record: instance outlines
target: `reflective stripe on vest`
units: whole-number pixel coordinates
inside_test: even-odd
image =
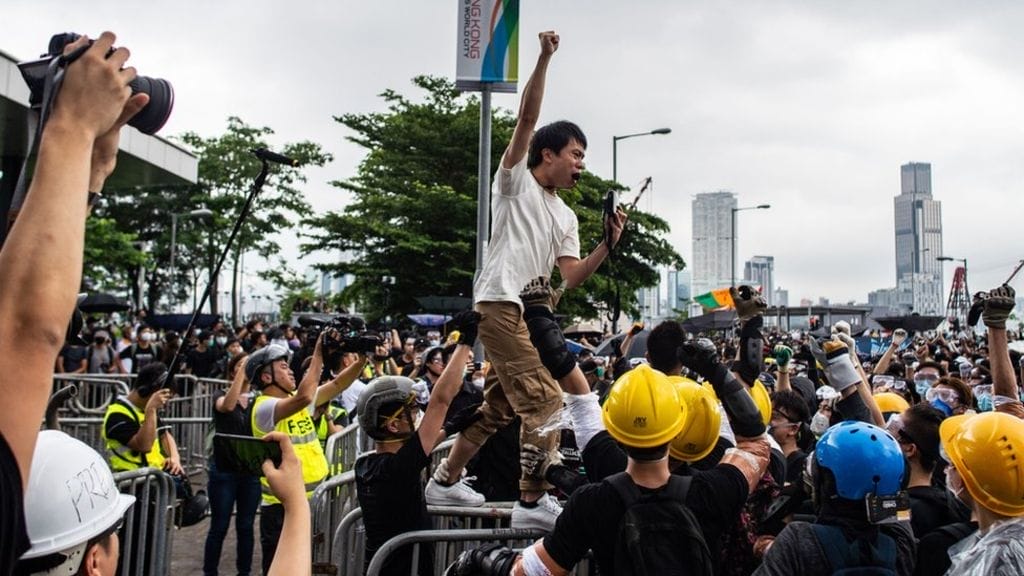
[[[315,427],[307,409],[303,409],[277,423],[274,430],[287,434],[290,438],[297,456],[301,463],[307,498],[311,497],[312,493],[328,474],[328,468],[326,458],[317,436]],[[260,403],[272,397],[260,394],[255,400],[252,406],[252,428],[254,437],[260,438],[268,433],[261,431],[256,423],[256,416]],[[280,500],[274,496],[266,478],[262,475],[260,479],[263,494],[262,505],[280,504]]]
[[[160,469],[164,465],[165,458],[161,450],[158,434],[150,451],[144,454],[132,449],[128,446],[106,436],[107,423],[110,416],[114,414],[123,414],[134,420],[141,428],[145,421],[145,413],[138,410],[126,397],[120,397],[110,404],[104,416],[101,435],[105,445],[106,455],[111,468],[114,472],[129,471],[148,466]]]

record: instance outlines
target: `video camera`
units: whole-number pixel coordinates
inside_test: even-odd
[[[340,352],[348,352],[364,354],[373,354],[378,346],[384,345],[380,335],[366,330],[365,322],[360,317],[344,315],[339,315],[329,319],[321,319],[309,316],[299,316],[297,320],[300,326],[305,327],[312,338],[319,338],[320,334],[326,332],[328,337],[324,338],[322,352],[326,358]]]
[[[49,71],[54,60],[57,59],[57,66],[62,69],[81,56],[92,44],[92,40],[83,48],[65,56],[63,52],[66,46],[80,38],[77,33],[58,33],[51,37],[47,52],[41,55],[41,59],[17,64],[30,90],[30,103],[33,107],[42,105]],[[127,123],[143,133],[151,135],[159,131],[167,121],[173,108],[174,100],[174,92],[170,83],[165,80],[138,75],[129,84],[133,94],[146,93],[150,98],[149,103]]]

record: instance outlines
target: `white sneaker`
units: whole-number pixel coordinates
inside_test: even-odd
[[[532,529],[539,529],[548,532],[553,531],[557,518],[563,509],[556,499],[546,492],[542,497],[537,500],[537,506],[532,508],[523,507],[518,500],[514,505],[511,518],[511,528]]]
[[[429,480],[425,490],[425,497],[427,505],[442,506],[462,506],[479,507],[485,503],[486,497],[472,489],[465,481],[475,479],[475,477],[470,477],[461,480],[449,486],[442,485],[433,478]]]

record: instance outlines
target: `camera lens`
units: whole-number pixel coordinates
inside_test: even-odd
[[[143,133],[151,135],[159,131],[167,121],[173,108],[174,100],[174,92],[170,83],[165,80],[139,75],[129,84],[133,93],[147,93],[150,97],[150,102],[127,123]]]

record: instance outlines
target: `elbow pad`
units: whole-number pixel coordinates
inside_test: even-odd
[[[760,412],[755,404],[751,395],[743,384],[723,366],[719,366],[715,373],[711,383],[728,417],[733,430],[737,436],[750,438],[762,435],[765,429]]]
[[[736,370],[744,381],[752,385],[759,376],[763,367],[763,338],[759,329],[763,324],[763,318],[757,316],[748,320],[742,327],[740,337],[740,354],[739,361],[736,366]]]
[[[561,330],[554,320],[553,312],[543,306],[533,306],[525,309],[523,316],[529,332],[531,342],[536,349],[543,365],[551,374],[554,379],[559,380],[571,372],[576,365],[575,358],[568,349]]]

